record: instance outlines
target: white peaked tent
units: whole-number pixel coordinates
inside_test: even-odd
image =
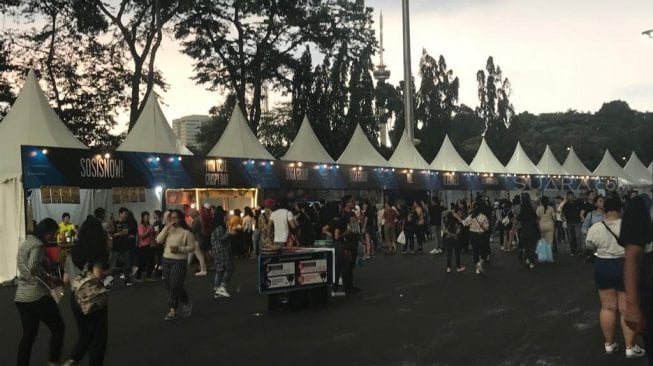
[[[151,92],[142,111],[132,129],[117,150],[118,151],[148,152],[172,154],[193,155],[191,151],[177,138],[163,113],[157,100],[154,92]]]
[[[305,115],[301,125],[301,126],[289,148],[281,160],[292,161],[299,161],[321,163],[334,163],[333,159],[324,148],[315,134],[307,117]]]
[[[631,183],[638,186],[643,185],[653,185],[653,175],[640,160],[634,151],[633,151],[627,163],[623,169],[626,174],[632,179]]]
[[[523,149],[519,141],[516,146],[515,150],[510,160],[506,166],[506,170],[508,173],[515,174],[541,175],[542,173],[535,165],[528,156]]]
[[[585,166],[578,157],[574,151],[573,147],[571,147],[568,155],[562,166],[565,171],[570,175],[583,176],[588,176],[592,174]]]
[[[652,174],[653,174],[653,162],[651,162],[648,167],[649,172]]]
[[[419,169],[429,169],[428,164],[417,150],[411,141],[409,141],[408,137],[405,131],[404,131],[400,140],[393,154],[388,162],[390,166],[396,168]]]
[[[491,150],[485,139],[483,138],[480,146],[473,160],[470,165],[471,170],[478,173],[493,173],[497,174],[508,173],[503,165],[496,157]]]
[[[388,167],[389,165],[388,161],[383,158],[373,146],[358,123],[354,132],[347,146],[337,161],[340,164],[384,167]]]
[[[238,105],[236,105],[233,111],[229,122],[225,130],[216,144],[208,154],[208,156],[257,159],[274,160],[276,159],[264,148],[251,129]]]
[[[25,217],[24,192],[22,186],[22,168],[20,150],[20,145],[30,145],[75,148],[87,149],[85,145],[77,139],[59,118],[50,106],[39,85],[34,72],[30,69],[25,83],[10,111],[0,123],[0,200],[0,283],[14,278],[16,274],[16,259],[18,248],[25,235]]]
[[[448,136],[446,134],[443,142],[436,156],[430,165],[430,169],[439,171],[458,172],[469,172],[472,170],[469,166],[459,154],[456,150]]]
[[[543,174],[550,175],[559,175],[563,176],[568,174],[567,172],[558,161],[550,149],[549,145],[547,145],[543,154],[538,164],[537,163],[537,167]]]
[[[629,182],[631,181],[631,178],[627,176],[621,167],[616,161],[611,154],[607,148],[604,154],[604,156],[602,160],[594,171],[592,175],[598,176],[602,176],[623,178]]]

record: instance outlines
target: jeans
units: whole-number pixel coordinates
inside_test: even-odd
[[[441,230],[441,226],[437,226],[433,225],[435,226],[431,226],[431,233],[435,242],[435,248],[438,249],[442,250],[443,248],[442,237]]]
[[[31,350],[37,336],[40,322],[42,322],[49,328],[51,335],[49,345],[49,354],[48,361],[57,364],[60,360],[65,328],[64,322],[60,313],[57,305],[51,296],[47,295],[33,302],[15,302],[20,315],[23,333],[18,349],[17,365],[22,366],[28,366],[30,363]]]
[[[581,238],[580,228],[582,224],[578,223],[573,224],[569,223],[567,225],[567,231],[570,248],[571,254],[575,254],[581,251],[582,246],[580,242]]]
[[[221,271],[216,270],[215,276],[214,279],[214,288],[222,287],[226,287],[229,283],[234,271],[234,270],[231,269],[227,270],[226,269]]]
[[[89,356],[89,365],[96,366],[102,366],[106,351],[108,336],[108,307],[88,314],[83,314],[76,303],[73,296],[71,297],[72,311],[76,321],[78,329],[78,339],[69,358],[78,363],[87,352]]]

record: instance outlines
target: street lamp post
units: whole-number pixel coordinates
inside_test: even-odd
[[[405,130],[408,138],[411,143],[416,144],[420,142],[414,139],[413,106],[413,95],[411,73],[410,35],[409,10],[409,0],[402,0],[403,32],[403,44],[404,66],[404,104]]]

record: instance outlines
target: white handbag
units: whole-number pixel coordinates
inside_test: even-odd
[[[406,244],[406,237],[404,231],[402,230],[397,238],[397,243],[402,244]]]

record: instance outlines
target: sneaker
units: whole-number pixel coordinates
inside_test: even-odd
[[[346,294],[346,292],[341,290],[335,290],[337,291],[332,290],[331,293],[331,297],[338,297],[345,296]]]
[[[187,303],[183,305],[180,312],[182,317],[183,318],[187,318],[191,315],[193,307],[193,303],[192,301],[188,301]]]
[[[460,267],[455,270],[460,273],[460,272],[464,272],[466,269],[465,265]]]
[[[129,281],[125,281],[125,286],[128,286],[129,287],[133,285],[133,282]]]
[[[196,272],[195,275],[196,276],[205,276],[207,275],[207,271],[198,271],[200,272]]]
[[[476,274],[480,274],[484,272],[484,270],[481,262],[480,262],[476,264]]]
[[[616,343],[608,344],[604,344],[606,354],[612,354],[618,351],[619,347],[617,343],[615,342]]]
[[[120,279],[125,279],[125,277],[124,273],[121,273],[120,275]]]
[[[369,260],[371,257],[368,255],[366,255],[361,258],[364,260]]]
[[[531,270],[535,268],[535,265],[532,263],[529,264],[529,269],[531,269]]]
[[[438,250],[437,248],[432,250],[428,253],[433,254],[438,254]]]
[[[645,350],[639,347],[638,345],[634,345],[633,347],[627,347],[626,350],[626,357],[629,358],[637,358],[642,357],[646,354]]]
[[[408,252],[405,250],[403,250],[399,253],[403,254],[407,254]]]
[[[228,298],[231,297],[231,296],[224,286],[220,286],[216,291],[215,289],[214,298],[224,297]]]
[[[77,364],[77,362],[71,359],[68,359],[59,365],[62,366],[73,366]]]
[[[447,273],[451,273],[451,268],[447,267],[446,272]]]
[[[143,280],[139,278],[135,278],[134,281],[134,282],[138,283],[142,283],[143,281]]]
[[[177,316],[176,312],[174,309],[170,309],[169,311],[164,318],[165,322],[166,321],[174,320]]]

